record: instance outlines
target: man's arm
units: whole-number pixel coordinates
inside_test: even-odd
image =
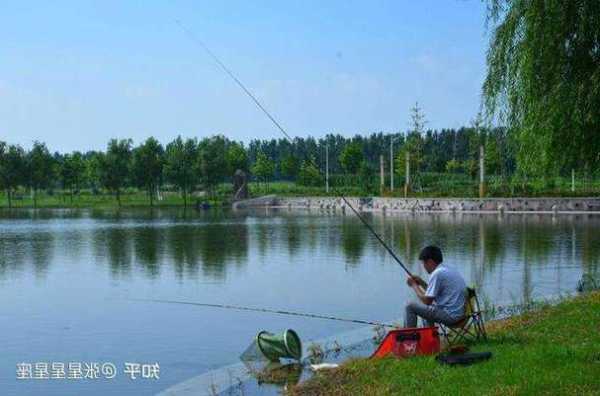
[[[427,305],[431,305],[433,302],[433,298],[425,295],[425,292],[420,284],[419,284],[417,280],[412,278],[413,277],[409,277],[407,280],[408,285],[414,290],[417,296],[423,303]]]

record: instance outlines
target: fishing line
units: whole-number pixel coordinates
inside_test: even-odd
[[[204,307],[227,309],[234,310],[267,313],[290,316],[295,316],[312,318],[338,321],[361,324],[394,328],[397,328],[394,325],[383,323],[364,320],[343,318],[325,315],[312,314],[290,311],[266,309],[267,308],[257,308],[233,305],[201,303],[184,301],[153,299],[129,299],[132,301],[139,301],[171,304],[190,305]]]
[[[202,48],[228,76],[234,81],[259,108],[273,123],[291,144],[293,144],[293,139],[281,125],[252,93],[210,49],[209,47],[177,19],[176,22],[190,40]],[[343,201],[359,219],[362,223],[371,233],[393,258],[404,270],[412,278],[412,273],[402,262],[392,249],[381,237],[358,211],[350,203],[345,196],[332,186],[332,192],[336,195],[340,197]],[[311,166],[315,167],[319,171],[321,175],[325,172],[310,158],[304,158],[309,161]]]

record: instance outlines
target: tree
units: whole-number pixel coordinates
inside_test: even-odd
[[[103,153],[95,151],[89,151],[84,156],[84,163],[85,169],[83,178],[89,185],[95,195],[99,193],[99,189],[101,185],[101,162],[103,155]]]
[[[195,186],[198,180],[197,171],[198,144],[195,139],[188,139],[184,142],[180,135],[175,140],[166,146],[165,165],[164,171],[166,176],[170,183],[174,184],[180,191],[184,200],[184,206],[187,207],[187,198],[189,193]]]
[[[107,152],[99,157],[100,173],[100,179],[103,186],[114,193],[116,197],[119,206],[121,206],[121,191],[130,175],[132,151],[131,153],[132,139],[126,139],[118,140],[116,139],[111,139],[108,145]]]
[[[482,125],[482,121],[481,114],[479,114],[471,121],[472,127],[466,130],[468,142],[468,158],[465,162],[464,167],[469,174],[471,178],[476,178],[479,170],[480,146],[485,145],[486,137],[485,130]]]
[[[54,160],[47,148],[45,144],[38,141],[35,141],[31,150],[27,156],[27,168],[28,184],[31,188],[33,192],[34,207],[37,207],[38,190],[48,188],[53,180],[54,172]]]
[[[247,172],[249,168],[248,159],[247,153],[242,144],[236,142],[232,142],[227,150],[226,159],[228,170],[228,175],[233,175],[238,169]]]
[[[12,209],[12,199],[14,191],[18,188],[18,186],[25,183],[26,167],[26,155],[24,150],[20,146],[12,145],[8,146],[5,142],[0,142],[0,187],[6,191],[8,203],[8,207]]]
[[[487,74],[483,87],[486,109],[489,117],[498,116],[518,139],[517,165],[521,172],[542,175],[576,167],[590,170],[600,166],[600,105],[600,8],[597,0],[566,1],[539,1],[489,0],[487,22],[491,25],[492,35],[487,58]]]
[[[502,162],[502,158],[499,146],[500,144],[498,137],[493,135],[487,137],[485,144],[485,166],[487,174],[496,175],[501,174]]]
[[[265,153],[260,152],[257,157],[256,163],[254,165],[252,169],[253,174],[260,180],[262,180],[265,184],[268,190],[268,183],[269,179],[273,177],[275,170],[275,166],[274,162],[267,157]]]
[[[411,128],[410,132],[416,133],[422,136],[425,131],[424,127],[427,122],[425,116],[421,107],[420,107],[418,102],[415,102],[415,106],[410,109],[411,124]]]
[[[150,137],[133,151],[133,158],[132,165],[134,181],[138,187],[145,189],[150,200],[150,205],[153,206],[154,196],[159,189],[162,176],[164,163],[164,150],[161,144],[155,138]]]
[[[364,158],[364,157],[361,145],[357,142],[353,142],[345,146],[340,155],[339,160],[343,169],[348,173],[353,175],[357,173]]]
[[[367,161],[363,160],[360,164],[359,169],[359,176],[360,182],[364,189],[367,194],[377,194],[376,183],[376,171]]]
[[[319,186],[323,185],[323,178],[320,172],[316,167],[312,161],[305,160],[302,163],[298,171],[298,176],[297,180],[300,185],[307,186]]]
[[[407,151],[409,154],[410,167],[411,177],[417,178],[423,162],[424,143],[421,135],[414,131],[409,133],[403,146],[399,149],[395,159],[395,171],[399,176],[404,177],[406,169],[406,159]]]
[[[455,159],[452,159],[446,163],[446,172],[451,173],[456,173],[460,172],[461,168],[461,163]]]
[[[287,155],[280,161],[280,171],[282,176],[290,179],[294,179],[298,176],[299,168],[298,164],[298,160],[295,156],[291,155]]]
[[[73,196],[74,190],[79,190],[85,171],[85,163],[82,154],[76,151],[71,154],[64,155],[62,162],[60,165],[59,172],[62,183],[64,189],[68,189],[70,193],[70,201],[73,202]]]
[[[202,181],[204,185],[212,196],[214,193],[214,189],[223,179],[228,172],[228,164],[226,159],[227,147],[227,141],[223,136],[218,135],[212,137],[203,139],[198,146],[198,164]]]

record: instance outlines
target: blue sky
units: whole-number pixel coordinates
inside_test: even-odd
[[[221,133],[235,140],[282,137],[270,122],[196,44],[190,40],[174,21],[180,20],[219,56],[294,136],[340,133],[349,136],[359,133],[405,131],[409,124],[409,109],[417,100],[423,106],[430,128],[455,127],[469,123],[479,109],[488,37],[484,27],[485,5],[479,0],[365,1],[67,1],[24,1],[3,3],[0,26],[0,139],[30,147],[33,140],[45,141],[52,151],[103,149],[110,138],[132,137],[136,144],[152,135],[165,144],[178,135],[200,137]]]

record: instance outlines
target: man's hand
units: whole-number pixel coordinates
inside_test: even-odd
[[[407,278],[407,282],[408,286],[413,287],[414,285],[418,285],[422,287],[423,288],[427,288],[427,284],[423,279],[416,275],[414,275],[412,276]]]
[[[412,288],[420,301],[427,305],[431,305],[433,302],[433,298],[425,295],[425,289],[427,288],[427,284],[421,277],[414,275],[407,278],[407,282],[408,286]]]

